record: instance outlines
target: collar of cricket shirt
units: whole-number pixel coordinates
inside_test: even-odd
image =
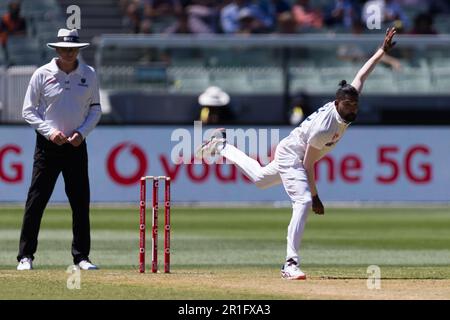
[[[63,72],[58,66],[56,62],[57,58],[53,58],[49,65],[49,70],[55,75],[59,73],[59,72]],[[74,73],[80,75],[78,76],[83,76],[82,66],[82,62],[78,59],[78,64],[77,68],[73,71],[72,70],[71,74]]]

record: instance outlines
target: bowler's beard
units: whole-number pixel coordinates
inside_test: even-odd
[[[345,121],[351,123],[349,122],[353,122],[355,121],[357,117],[357,113],[350,113],[346,114],[343,118]]]

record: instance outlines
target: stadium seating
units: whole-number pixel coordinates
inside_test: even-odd
[[[403,68],[401,71],[394,74],[395,81],[398,87],[398,93],[410,93],[413,87],[415,93],[429,93],[432,89],[430,85],[430,74],[428,71],[421,68]]]
[[[318,90],[321,86],[321,78],[319,73],[316,68],[306,67],[305,68],[299,67],[291,67],[289,70],[290,88],[291,92],[295,92],[304,91],[309,93]]]
[[[41,62],[41,51],[39,48],[38,43],[35,39],[22,36],[10,36],[7,43],[7,47],[9,58],[9,64],[16,65],[39,65]]]
[[[207,70],[203,68],[181,67],[169,67],[167,73],[172,85],[169,90],[172,92],[179,92],[184,93],[188,92],[193,93],[198,93],[202,91],[210,85],[209,74]]]
[[[283,75],[281,68],[271,67],[263,67],[261,68],[253,68],[246,72],[249,85],[254,93],[255,92],[275,93],[281,94],[283,91],[284,82]]]
[[[153,62],[148,65],[147,74],[159,72],[168,77],[157,89],[163,89],[165,84],[170,92],[200,92],[210,85],[217,85],[230,92],[249,93],[253,92],[282,93],[284,86],[284,79],[282,67],[241,66],[215,67],[205,67],[201,61],[195,58],[195,62],[171,60],[173,63],[167,66]],[[436,83],[444,81],[446,72],[441,70],[441,66],[450,66],[450,60],[443,58],[437,62],[430,65],[425,58],[414,64],[406,60],[402,61],[402,68],[397,72],[386,66],[381,65],[375,69],[365,87],[365,92],[372,93],[424,93],[438,90],[436,86],[431,84],[432,77]],[[336,59],[328,59],[329,65],[323,60],[317,59],[315,60],[304,60],[300,65],[296,63],[289,67],[288,76],[291,92],[303,91],[314,93],[334,92],[340,80],[344,79],[350,82],[363,64],[343,61]],[[144,63],[135,65],[127,63],[114,67],[115,63],[102,67],[101,73],[110,75],[102,77],[102,85],[108,89],[115,87],[115,83],[121,86],[126,86],[136,88],[142,88],[141,81],[135,77],[127,78],[132,73],[142,73]],[[120,81],[120,72],[124,72],[122,76],[127,79],[126,84]],[[153,89],[151,83],[147,81],[147,90]],[[157,68],[151,67],[153,63]],[[158,84],[154,82],[153,87]],[[111,58],[111,54],[106,55]]]
[[[445,66],[444,64],[445,67],[439,66],[441,67],[432,67],[431,72],[431,82],[430,84],[432,91],[441,94],[443,93],[448,94],[450,87],[450,59]]]
[[[396,81],[394,81],[394,72],[391,70],[383,66],[379,66],[370,74],[370,81],[367,81],[364,85],[364,92],[375,94],[392,94],[398,92],[398,87]]]

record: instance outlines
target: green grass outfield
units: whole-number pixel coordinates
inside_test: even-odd
[[[19,234],[23,212],[23,208],[0,208],[0,299],[306,299],[439,298],[450,299],[450,208],[327,208],[325,216],[310,215],[306,228],[302,250],[302,268],[308,275],[308,281],[286,281],[280,279],[279,269],[284,259],[286,231],[291,213],[290,208],[196,208],[174,207],[172,211],[172,274],[138,274],[138,226],[139,214],[137,208],[93,208],[91,212],[92,260],[102,268],[98,271],[81,272],[81,290],[68,290],[66,284],[68,275],[65,271],[72,262],[70,251],[72,235],[70,209],[53,207],[44,212],[34,270],[30,272],[15,272]],[[382,290],[369,290],[366,285],[368,265],[377,265],[381,268]],[[160,268],[162,269],[163,227],[163,210],[160,210]],[[151,247],[151,236],[147,233],[147,248]],[[147,225],[151,219],[147,216]]]

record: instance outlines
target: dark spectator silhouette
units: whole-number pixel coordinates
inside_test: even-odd
[[[9,36],[14,35],[26,35],[26,23],[25,19],[21,16],[20,11],[20,2],[16,1],[11,1],[8,5],[8,12],[4,14],[1,18],[0,23],[0,39],[2,47],[6,49],[8,38]]]
[[[193,0],[190,4],[186,6],[186,11],[189,17],[189,23],[192,25],[193,29],[198,30],[199,33],[215,33],[219,31],[219,9],[215,1],[211,0]]]
[[[336,26],[336,25],[344,27],[349,30],[351,29],[354,21],[360,19],[361,11],[360,7],[354,1],[350,0],[335,0],[335,1],[329,13],[327,14],[326,23],[328,25]]]
[[[171,34],[186,34],[215,33],[216,27],[214,24],[214,19],[217,15],[217,12],[212,8],[208,6],[208,1],[201,0],[199,1],[194,1],[194,3],[182,9],[181,13],[177,15],[177,20],[164,31],[164,33]]]
[[[144,15],[152,19],[156,18],[171,17],[175,16],[176,14],[180,14],[182,10],[182,6],[179,0],[142,0],[144,5]]]
[[[436,30],[433,27],[433,16],[427,13],[419,13],[415,18],[413,27],[410,33],[413,34],[437,34]]]
[[[153,33],[158,33],[162,32],[173,23],[177,20],[177,16],[181,16],[183,9],[181,2],[178,0],[141,0],[143,4],[143,20],[150,20],[151,29]]]
[[[292,13],[298,27],[307,29],[309,28],[318,29],[322,28],[324,23],[323,14],[321,10],[316,8],[312,7],[309,0],[297,0],[292,8]]]
[[[142,15],[142,8],[139,0],[132,0],[123,4],[124,16],[122,24],[129,32],[136,33],[141,33]]]
[[[273,30],[277,29],[278,22],[280,15],[291,10],[291,5],[289,1],[283,0],[261,0],[260,2],[259,0],[259,5],[264,15],[270,20],[270,24]]]
[[[253,29],[255,29],[255,25],[259,24],[261,29],[265,28],[265,29],[269,30],[271,21],[262,11],[259,6],[255,4],[250,1],[242,0],[233,0],[231,3],[222,8],[220,15],[221,24],[222,32],[231,34],[234,33],[238,33],[241,29],[241,21],[240,21],[243,17],[243,13],[242,9],[246,9],[251,12],[251,17],[256,21],[252,23],[254,24]]]
[[[297,33],[297,25],[295,21],[291,12],[283,12],[278,16],[277,23],[277,31],[275,32],[282,34],[293,34]]]
[[[249,8],[242,8],[239,12],[238,18],[239,24],[239,28],[237,33],[242,34],[248,34],[263,33],[267,31],[262,21],[258,19],[258,18],[253,11]]]
[[[184,11],[178,15],[177,16],[177,21],[167,28],[164,32],[164,33],[169,34],[189,34],[196,33],[193,29],[189,23],[189,18],[186,12]]]
[[[385,0],[384,22],[401,22],[402,28],[404,30],[408,27],[409,23],[407,16],[401,6],[397,1],[398,0]]]

